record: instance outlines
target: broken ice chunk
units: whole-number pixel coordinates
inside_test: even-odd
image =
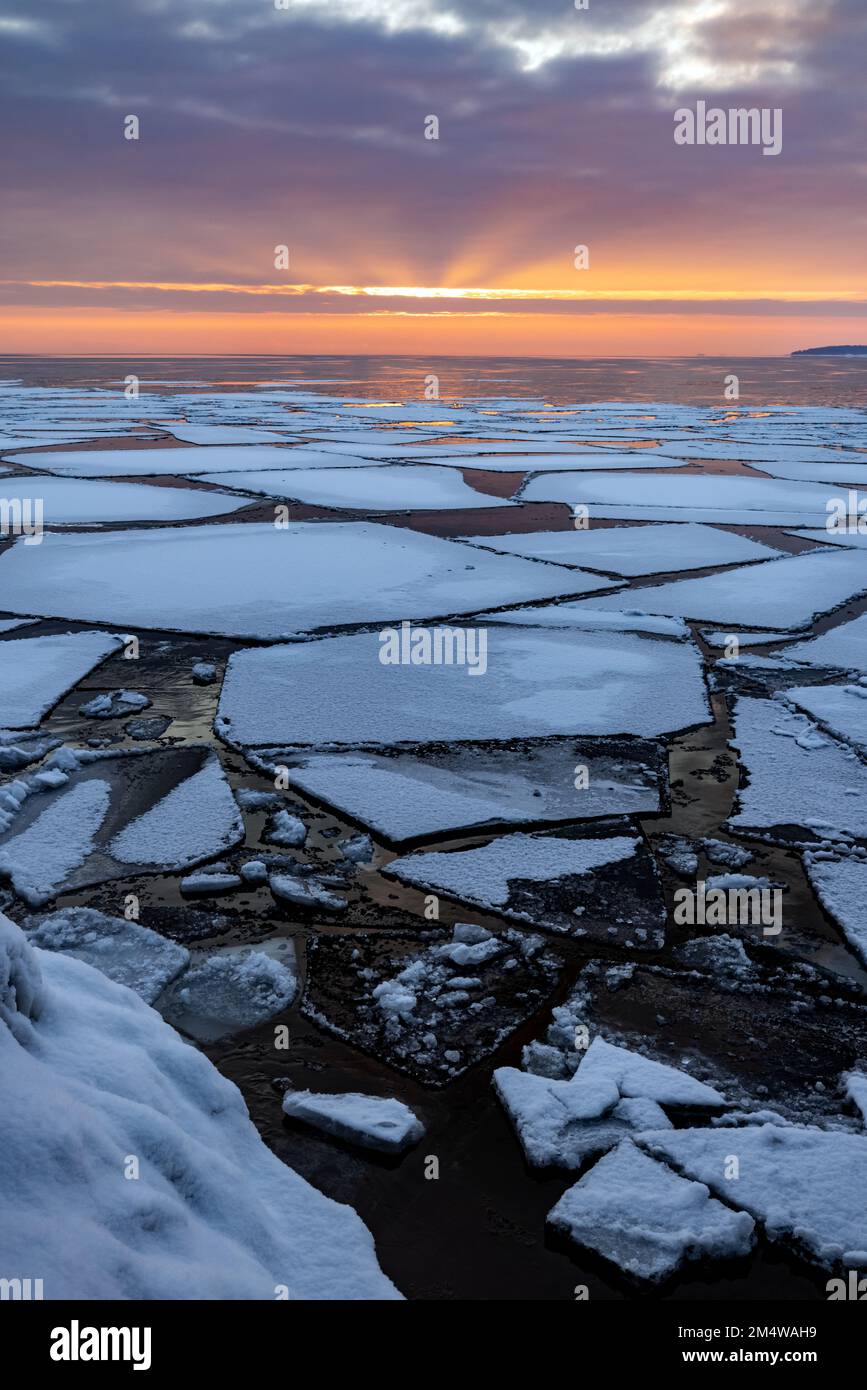
[[[282,942],[282,960],[262,950],[229,949],[193,959],[189,967],[172,986],[163,1009],[166,1019],[194,1036],[211,1039],[254,1027],[284,1010],[293,1001],[297,988],[292,942]]]
[[[151,700],[144,694],[129,690],[116,690],[95,697],[80,707],[79,714],[89,718],[109,719],[140,711],[151,705]]]
[[[61,697],[122,645],[119,637],[102,632],[79,632],[66,634],[5,640],[0,645],[0,728],[21,729],[35,727]]]
[[[633,1278],[656,1284],[671,1275],[687,1260],[708,1258],[721,1259],[748,1254],[754,1242],[754,1222],[745,1212],[734,1212],[711,1196],[705,1184],[684,1179],[640,1150],[628,1137],[602,1158],[559,1201],[548,1215],[548,1224],[565,1233],[579,1246],[592,1249]]]
[[[275,812],[271,817],[266,827],[262,837],[264,841],[283,847],[299,847],[305,843],[307,836],[307,828],[300,819],[284,809]]]
[[[332,1094],[290,1090],[285,1093],[282,1106],[284,1113],[324,1132],[367,1148],[389,1153],[399,1153],[417,1143],[424,1133],[424,1127],[410,1108],[398,1100],[355,1093]]]
[[[189,952],[183,947],[132,921],[107,915],[94,909],[73,907],[63,909],[39,920],[27,936],[31,943],[43,950],[58,951],[84,961],[98,969],[111,979],[135,991],[146,1003],[151,1004],[189,962]]]

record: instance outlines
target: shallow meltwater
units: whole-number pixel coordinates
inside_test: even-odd
[[[359,381],[320,361],[306,385],[300,359],[257,383],[243,362],[153,366],[161,384],[124,435],[89,442],[87,413],[114,378],[99,362],[15,369],[45,396],[21,397],[7,424],[24,439],[42,422],[46,443],[13,449],[15,482],[57,468],[71,512],[24,554],[22,537],[0,544],[0,909],[50,951],[79,957],[137,993],[240,1090],[261,1140],[316,1189],[355,1209],[374,1237],[378,1265],[406,1296],[427,1299],[631,1299],[823,1299],[829,1246],[856,1250],[857,1212],[788,1208],[786,1178],[771,1240],[754,1131],[768,1132],[796,1176],[821,1141],[836,1158],[862,1136],[856,1076],[867,1067],[867,916],[847,886],[867,871],[867,738],[858,718],[866,666],[867,556],[794,533],[823,526],[826,442],[851,457],[865,446],[857,364],[833,378],[828,362],[767,367],[761,401],[734,410],[709,397],[710,367],[645,364],[628,378],[613,366],[462,364],[444,370],[441,403],[419,401],[410,363],[365,363]],[[653,1185],[701,1181],[709,1194],[697,1242],[658,1277],[612,1242],[604,1214],[614,1199],[655,1250],[649,1200],[635,1205],[617,1171],[632,1166]],[[88,520],[83,483],[140,488],[131,517]],[[221,514],[167,509],[143,517],[145,489],[230,499]],[[715,888],[739,906],[721,925],[682,918],[681,903]],[[46,642],[92,632],[65,678],[45,683]],[[723,1189],[713,1166],[721,1129],[756,1187]],[[762,466],[798,449],[819,458],[811,478],[789,482]],[[786,651],[828,633],[844,644],[846,669]],[[382,633],[452,635],[404,646],[399,660],[383,661]],[[51,444],[46,424],[64,409],[80,424],[81,437]],[[671,466],[623,467],[623,451],[667,453]],[[779,904],[779,930],[753,910],[762,892]],[[281,1108],[287,1090],[318,1093],[310,1110]],[[485,669],[461,659],[483,632]],[[111,475],[85,457],[111,451]],[[405,1147],[379,1141],[405,1125]],[[810,690],[833,700],[812,711]]]

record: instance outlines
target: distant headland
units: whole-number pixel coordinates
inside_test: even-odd
[[[796,350],[792,352],[790,356],[807,355],[867,355],[867,345],[836,345]]]

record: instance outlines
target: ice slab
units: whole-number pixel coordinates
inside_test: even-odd
[[[596,631],[633,632],[684,640],[691,639],[690,630],[682,619],[628,612],[604,612],[585,606],[583,601],[579,601],[505,610],[474,615],[478,622],[534,627],[554,627],[567,628],[573,631]]]
[[[294,948],[290,940],[277,941],[273,952],[245,948],[230,948],[204,955],[196,953],[187,968],[173,984],[160,1008],[168,1021],[197,1038],[210,1040],[256,1027],[284,1010],[293,1002],[297,989]]]
[[[189,952],[183,947],[136,923],[89,908],[72,907],[63,909],[37,921],[27,935],[31,943],[43,950],[63,952],[96,968],[109,978],[133,990],[145,1003],[152,1004],[162,991],[189,963]]]
[[[31,451],[21,454],[7,454],[9,461],[54,474],[77,478],[96,478],[169,475],[186,476],[280,469],[348,466],[348,458],[315,449],[291,446],[288,442],[282,445],[206,446],[159,448]]]
[[[352,1209],[329,1200],[271,1153],[256,1133],[239,1090],[134,994],[77,959],[33,948],[18,928],[0,916],[0,1112],[4,1117],[4,1201],[2,1253],[3,1269],[39,1272],[46,1298],[78,1300],[274,1299],[280,1285],[296,1300],[391,1299],[398,1294],[378,1268],[371,1236]],[[130,1154],[140,1158],[139,1181],[124,1180]]]
[[[197,445],[252,445],[262,443],[280,443],[285,442],[284,436],[272,430],[234,425],[210,425],[187,423],[172,423],[159,426],[182,443]]]
[[[867,753],[867,685],[854,684],[850,685],[813,685],[789,689],[785,692],[786,698],[843,741],[853,745],[863,753]]]
[[[295,470],[202,475],[202,479],[270,497],[293,500],[343,510],[360,510],[373,513],[503,507],[516,505],[508,499],[479,492],[467,485],[457,469],[407,465],[388,467]]]
[[[786,652],[787,658],[809,665],[867,672],[867,614],[862,614],[850,621],[841,624],[816,637],[789,647]]]
[[[867,836],[867,767],[852,751],[819,732],[809,719],[788,709],[781,701],[738,698],[735,709],[732,744],[740,750],[740,763],[746,774],[737,793],[736,809],[729,819],[728,826],[741,832],[760,831],[773,840],[821,840],[831,835]]]
[[[101,631],[9,639],[0,643],[0,728],[22,729],[35,727],[62,697],[110,655],[120,649],[122,642],[118,637]]]
[[[734,636],[739,646],[747,646],[764,645],[779,642],[792,642],[793,634],[789,632],[747,631],[740,631],[705,630],[700,634],[708,644],[716,648],[725,648]]]
[[[843,852],[838,855],[826,850],[805,852],[804,866],[809,880],[821,904],[839,926],[848,943],[863,962],[867,965],[867,862],[859,855]]]
[[[508,928],[492,933],[479,926],[459,923],[450,933],[437,928],[424,939],[377,934],[321,935],[308,945],[309,965],[303,1004],[303,1013],[331,1032],[429,1085],[444,1085],[493,1052],[519,1026],[535,1012],[556,984],[563,963],[540,937]]]
[[[583,838],[574,833],[528,833],[514,832],[474,849],[439,852],[420,852],[390,862],[382,872],[416,888],[444,894],[503,917],[561,934],[588,936],[612,945],[628,944],[638,950],[659,948],[666,916],[654,860],[641,839],[628,834]]]
[[[401,528],[365,522],[293,523],[284,529],[262,523],[112,532],[98,535],[48,534],[38,548],[18,543],[0,557],[0,586],[6,611],[80,619],[90,615],[132,630],[151,628],[275,639],[336,626],[444,616],[485,606],[590,592],[606,583],[597,576],[576,574],[516,557],[501,556]]]
[[[461,538],[469,543],[497,551],[625,576],[635,576],[741,563],[775,557],[779,551],[736,534],[693,523],[596,528],[588,531],[576,529],[497,536],[471,536]]]
[[[592,607],[604,610],[637,608],[644,612],[674,615],[710,623],[749,623],[755,627],[765,625],[771,630],[802,628],[867,590],[867,564],[862,556],[850,551],[807,553],[764,562],[700,578],[687,579],[594,598]]]
[[[29,506],[38,501],[43,509],[43,523],[48,527],[146,521],[159,522],[192,520],[229,514],[250,505],[250,499],[202,489],[167,487],[146,484],[32,475],[7,479],[0,483],[0,492],[4,500]]]
[[[22,627],[32,625],[37,620],[33,619],[14,619],[0,618],[0,634],[4,634]]]
[[[36,772],[0,788],[0,872],[10,878],[15,891],[29,903],[38,907],[59,893],[137,873],[159,873],[183,870],[225,851],[243,838],[243,822],[216,756],[206,747],[193,745],[181,749],[165,748],[114,753],[77,753],[61,748]]]
[[[351,753],[333,754],[288,750],[268,759],[270,766],[286,766],[289,783],[316,801],[326,803],[393,844],[475,827],[552,822],[659,811],[667,781],[667,770],[657,745],[640,741],[600,746],[572,741],[553,744],[499,747],[469,745],[452,749],[428,748],[416,754]],[[587,768],[586,778],[576,778],[576,767]]]
[[[644,1145],[656,1154],[761,1222],[769,1238],[797,1244],[822,1265],[861,1268],[867,1265],[867,1232],[863,1196],[867,1179],[867,1138],[858,1134],[767,1124],[740,1128],[674,1130],[644,1138]],[[724,1176],[729,1155],[739,1158],[739,1176],[735,1182]]]
[[[331,1135],[366,1148],[388,1153],[400,1153],[419,1141],[424,1133],[424,1127],[410,1108],[396,1099],[356,1093],[336,1094],[289,1090],[284,1094],[282,1106],[284,1114]]]
[[[548,1216],[548,1224],[565,1233],[580,1247],[592,1249],[635,1279],[655,1284],[670,1276],[688,1260],[732,1258],[750,1253],[754,1239],[754,1221],[744,1212],[736,1212],[710,1196],[708,1186],[681,1177],[637,1148],[631,1140],[625,1138],[614,1151],[601,1158],[590,1171],[563,1195]]]
[[[238,652],[228,662],[217,718],[218,733],[241,746],[295,744],[376,745],[527,738],[551,735],[655,737],[659,734],[709,722],[700,658],[693,644],[662,641],[629,633],[586,632],[578,641],[570,630],[529,630],[498,625],[487,633],[487,673],[474,679],[466,666],[385,666],[379,659],[380,641],[374,633]]]
[[[642,520],[710,522],[739,525],[815,526],[825,524],[828,503],[839,497],[839,489],[812,484],[725,475],[665,474],[606,474],[602,472],[563,472],[530,478],[517,495],[522,502],[560,502],[573,506],[587,506],[591,517]]]

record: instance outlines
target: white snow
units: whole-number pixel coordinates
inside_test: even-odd
[[[457,469],[406,464],[371,468],[311,469],[202,475],[203,481],[210,481],[271,497],[342,509],[372,512],[503,507],[515,505],[508,499],[481,493],[468,486]]]
[[[808,526],[824,525],[828,503],[839,497],[839,490],[812,483],[706,474],[607,474],[603,472],[563,472],[532,477],[517,495],[522,502],[548,501],[588,507],[591,518],[633,520],[688,521],[743,525]]]
[[[214,491],[101,480],[91,481],[34,475],[5,479],[0,486],[2,498],[12,501],[37,501],[42,503],[44,526],[86,525],[138,521],[166,522],[221,516],[250,505],[251,499]],[[100,459],[105,455],[98,451],[87,456]],[[143,457],[144,451],[137,451],[137,457]]]
[[[862,1072],[853,1071],[842,1077],[847,1098],[859,1111],[862,1121],[867,1125],[867,1076]]]
[[[0,1227],[0,1266],[6,1275],[34,1273],[43,1279],[45,1299],[275,1300],[285,1288],[290,1299],[340,1300],[387,1299],[400,1296],[378,1267],[371,1236],[353,1211],[326,1198],[273,1155],[260,1140],[237,1089],[133,993],[81,961],[31,948],[18,928],[0,916],[0,1111],[3,1115],[4,1210]],[[128,1181],[130,1155],[139,1161],[139,1179]]]
[[[203,956],[199,953],[193,957],[189,966],[173,984],[162,1006],[167,1019],[196,1036],[217,1037],[255,1027],[286,1009],[293,1000],[297,991],[294,950],[291,942],[282,942],[282,960],[262,950],[231,948]]]
[[[523,755],[509,750],[480,750],[459,762],[405,754],[396,758],[369,753],[293,755],[288,771],[289,783],[319,801],[323,801],[393,842],[478,826],[563,820],[658,810],[659,790],[649,776],[640,776],[636,764],[597,768],[590,759],[589,785],[578,793],[573,778],[563,778],[563,749],[539,748]],[[572,767],[582,760],[576,755]]]
[[[773,630],[805,627],[820,615],[830,611],[867,590],[867,561],[857,552],[840,550],[832,552],[811,552],[755,564],[704,577],[681,580],[593,598],[593,607],[605,610],[637,608],[644,612],[679,616],[717,624],[749,622],[754,628],[764,625]]]
[[[867,614],[862,614],[857,617],[828,630],[817,637],[789,647],[786,652],[786,658],[811,665],[867,672]]]
[[[594,735],[636,734],[649,737],[709,721],[700,657],[693,644],[660,641],[628,633],[586,632],[578,639],[569,630],[530,630],[502,625],[487,632],[487,673],[474,679],[463,666],[389,666],[379,661],[380,641],[376,633],[241,651],[228,660],[216,728],[231,742],[250,746],[274,744],[371,744],[535,737],[553,734]]]
[[[863,752],[867,752],[867,685],[858,683],[849,685],[812,685],[785,690],[785,699],[804,711],[820,724],[845,742],[852,744]]]
[[[51,803],[27,828],[5,840],[0,849],[0,873],[9,877],[16,893],[32,906],[39,906],[47,902],[61,890],[71,873],[82,866],[95,848],[97,835],[107,815],[111,799],[111,788],[107,782],[91,778],[72,787]]]
[[[704,630],[701,634],[704,640],[710,645],[716,648],[725,648],[735,637],[739,647],[771,644],[778,642],[792,642],[792,633],[782,632],[754,631],[742,631]]]
[[[598,576],[582,575],[515,557],[500,556],[407,529],[365,522],[290,523],[285,529],[260,523],[113,532],[93,535],[48,533],[38,548],[16,544],[0,557],[0,586],[6,611],[110,622],[126,630],[152,628],[276,639],[323,627],[442,616],[487,606],[586,593],[606,585]]]
[[[214,856],[242,840],[244,836],[243,821],[217,756],[211,754],[199,772],[181,782],[155,805],[128,824],[111,842],[110,851],[120,861],[134,865],[160,865],[165,869],[182,868]]]
[[[473,616],[480,623],[493,623],[534,627],[561,627],[577,631],[595,631],[636,632],[685,640],[691,638],[690,630],[682,619],[630,612],[603,612],[586,605],[585,601],[565,602],[482,613]]]
[[[728,1258],[748,1254],[754,1242],[754,1222],[745,1212],[734,1212],[712,1197],[704,1184],[686,1180],[640,1150],[628,1137],[602,1158],[562,1197],[548,1215],[548,1224],[566,1233],[580,1247],[592,1249],[634,1278],[654,1283],[671,1276],[686,1260]]]
[[[188,950],[136,922],[114,917],[90,908],[71,907],[62,909],[44,918],[27,934],[31,943],[45,951],[58,951],[84,961],[111,979],[135,991],[146,1003],[151,1004],[168,984],[186,967],[190,958]]]
[[[424,1127],[410,1108],[398,1100],[357,1093],[334,1094],[289,1090],[284,1095],[282,1108],[286,1115],[304,1122],[326,1133],[368,1148],[388,1153],[399,1153],[416,1143],[424,1135]]]
[[[0,728],[19,729],[34,727],[67,692],[123,644],[118,637],[101,631],[9,639],[0,643]]]
[[[497,536],[473,536],[461,538],[472,544],[498,551],[626,576],[646,575],[768,559],[778,554],[774,549],[736,534],[693,523],[684,524],[600,527],[589,530],[576,529]]]
[[[782,701],[739,698],[735,707],[733,743],[740,751],[740,762],[749,778],[738,790],[736,810],[729,819],[728,826],[744,830],[774,831],[779,837],[783,827],[792,824],[803,828],[806,840],[821,840],[830,834],[867,835],[867,768],[854,753],[819,732],[805,716],[789,711]]]
[[[725,1201],[747,1211],[763,1224],[769,1239],[794,1242],[823,1266],[867,1267],[867,1224],[863,1196],[867,1186],[867,1137],[844,1132],[767,1124],[740,1128],[674,1130],[643,1137],[645,1146],[692,1178],[705,1183]],[[739,1176],[735,1179],[724,1176],[730,1156],[739,1159]]]
[[[804,855],[804,865],[807,876],[821,904],[839,926],[850,946],[863,962],[867,965],[867,861],[847,853],[835,858],[830,851],[807,851]]]

